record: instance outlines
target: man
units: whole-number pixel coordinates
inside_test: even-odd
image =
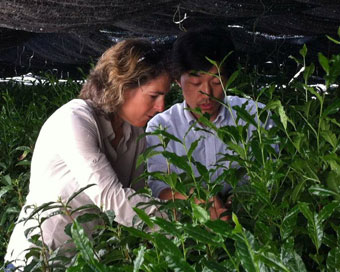
[[[245,109],[251,114],[255,114],[257,107],[254,101],[234,96],[226,96],[222,85],[236,68],[236,59],[233,53],[227,58],[225,62],[221,63],[227,54],[234,50],[233,44],[225,31],[219,29],[203,28],[189,31],[179,36],[174,44],[172,53],[173,63],[173,74],[177,84],[182,88],[184,102],[176,104],[164,112],[157,115],[149,121],[146,132],[152,132],[161,125],[169,133],[184,141],[187,149],[197,140],[200,139],[197,146],[192,155],[194,159],[209,169],[216,169],[216,164],[220,165],[211,177],[213,181],[224,172],[223,168],[238,167],[228,162],[218,162],[225,153],[232,154],[231,150],[217,137],[215,133],[196,120],[203,114],[208,114],[210,121],[217,127],[243,125],[247,124],[242,120],[235,123],[236,113],[233,109],[233,117],[229,110],[217,100],[224,101],[232,107],[245,105]],[[174,196],[169,185],[159,180],[150,180],[149,185],[155,197],[168,200]],[[148,161],[148,172],[168,171],[166,160],[160,155],[151,157]],[[185,156],[188,152],[181,144],[175,141],[170,141],[167,146],[167,150],[179,156]],[[216,196],[214,200],[215,214],[210,213],[212,219],[218,218],[225,209],[221,201]],[[147,146],[154,146],[159,144],[158,137],[151,135],[147,137]],[[225,184],[221,192],[225,195],[232,188],[229,184]],[[184,171],[170,164],[170,172],[180,173]],[[185,199],[184,195],[176,192],[174,198]],[[250,136],[255,127],[250,126],[248,130]],[[220,65],[218,69],[210,60]],[[197,168],[194,175],[199,176]]]

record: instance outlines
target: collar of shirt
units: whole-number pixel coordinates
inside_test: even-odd
[[[103,139],[107,139],[110,143],[115,138],[115,134],[113,130],[111,122],[107,117],[102,114],[99,114],[98,118],[99,120],[99,124],[101,128],[102,134]],[[127,143],[131,136],[131,130],[132,132],[131,126],[129,123],[125,122],[123,124],[123,137],[118,145],[116,152],[118,153],[122,153],[126,152],[127,148]]]
[[[227,125],[228,123],[229,114],[226,107],[223,105],[221,105],[220,108],[219,113],[213,122],[217,127],[219,127]],[[185,100],[183,103],[183,108],[184,116],[190,126],[191,125],[197,120],[189,109],[189,107]],[[225,98],[225,102],[226,100],[228,98]]]

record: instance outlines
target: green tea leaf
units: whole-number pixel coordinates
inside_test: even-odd
[[[234,143],[230,141],[230,142],[227,143],[227,144],[229,148],[230,149],[236,152],[241,158],[242,159],[246,159],[246,152],[243,148],[243,147],[236,143]]]
[[[174,153],[169,152],[167,151],[163,151],[162,153],[164,157],[168,159],[170,162],[171,163],[181,169],[190,174],[193,171],[188,163],[188,160],[186,156],[179,156]]]
[[[259,141],[254,139],[254,140],[251,141],[251,150],[255,157],[255,160],[259,162],[262,162],[262,154],[261,150],[260,143]]]
[[[228,77],[228,78],[227,82],[225,86],[225,89],[229,89],[231,85],[236,79],[239,75],[240,71],[238,70],[234,72]]]
[[[279,257],[274,254],[270,252],[265,252],[260,254],[259,255],[259,259],[269,267],[274,269],[276,271],[283,271],[290,272],[290,271],[281,261]]]
[[[3,176],[4,181],[9,185],[12,185],[12,180],[10,176],[11,175],[7,175]]]
[[[155,233],[154,236],[154,241],[160,251],[165,253],[165,255],[170,255],[176,257],[177,259],[181,259],[183,258],[183,254],[182,253],[179,249],[178,246],[176,246],[172,240],[167,238],[165,235],[159,233]]]
[[[220,220],[214,220],[212,221],[210,220],[206,222],[205,225],[214,232],[221,235],[225,237],[230,237],[232,233],[233,229],[230,223]]]
[[[301,145],[303,141],[306,138],[304,134],[302,133],[297,132],[295,133],[291,136],[292,140],[292,142],[299,153],[301,150]]]
[[[76,260],[75,264],[72,265],[72,267],[67,268],[66,272],[76,272],[80,271],[85,272],[90,272],[91,270],[92,269],[88,267],[85,261],[81,256],[82,255],[78,255]]]
[[[99,215],[100,211],[100,210],[98,206],[94,204],[87,204],[71,210],[71,215],[77,212],[87,210],[93,210],[97,212]]]
[[[191,237],[197,241],[202,243],[204,244],[208,244],[218,246],[221,244],[219,243],[223,243],[223,239],[221,239],[218,237],[213,233],[204,229],[201,227],[197,226],[185,225],[184,228],[185,232]]]
[[[280,117],[280,120],[285,130],[287,129],[287,126],[289,119],[285,111],[283,105],[282,107],[281,101],[277,100],[273,100],[275,101],[270,101],[265,107],[263,110],[265,111],[272,110],[276,109]]]
[[[304,73],[303,76],[306,83],[310,77],[311,77],[315,70],[315,66],[313,63],[310,65],[305,67]]]
[[[328,76],[330,71],[329,61],[320,51],[318,54],[318,58],[319,62],[321,65],[323,69],[326,73]]]
[[[291,209],[289,213],[285,216],[280,227],[280,232],[282,239],[283,240],[287,239],[296,227],[296,223],[297,215],[299,211],[299,207],[297,206],[296,206],[295,207]]]
[[[142,231],[133,227],[124,227],[126,226],[122,227],[126,230],[132,235],[136,237],[137,237],[147,240],[151,241],[152,240],[152,236],[148,233],[144,231]]]
[[[62,208],[62,206],[60,205],[56,205],[56,202],[51,201],[43,204],[33,209],[33,210],[27,218],[25,218],[25,222],[26,222],[34,217],[34,215],[39,214],[37,213],[52,209]]]
[[[324,100],[322,97],[314,88],[306,85],[304,85],[304,88],[312,94],[317,97],[317,98],[320,102],[322,105]]]
[[[244,108],[239,106],[234,106],[233,108],[236,112],[238,117],[245,121],[246,123],[251,124],[256,127],[257,127],[257,124],[255,120],[253,115],[250,115],[248,111]]]
[[[327,176],[326,180],[328,188],[334,192],[338,195],[340,192],[340,178],[339,180],[340,175],[335,171],[330,171]]]
[[[67,206],[74,198],[80,194],[85,190],[97,184],[90,184],[88,185],[84,187],[83,187],[77,191],[72,194],[68,199],[66,203]]]
[[[327,38],[334,43],[340,45],[340,41],[333,38],[328,35],[326,35]]]
[[[332,215],[334,211],[339,209],[340,205],[340,203],[338,202],[332,202],[323,207],[321,211],[319,213],[318,218],[320,223],[322,223],[326,220]]]
[[[176,222],[170,222],[167,220],[163,219],[159,217],[158,217],[154,219],[153,218],[153,222],[159,226],[162,229],[170,234],[174,235],[175,236],[180,237],[181,235],[181,234],[180,230],[177,229],[177,225]]]
[[[144,261],[145,247],[143,246],[142,245],[138,252],[136,259],[135,258],[134,263],[133,272],[137,272],[140,271],[141,265],[142,265]]]
[[[265,184],[260,182],[255,182],[257,183],[253,183],[252,186],[255,190],[255,194],[263,203],[264,204],[268,204],[266,205],[271,206],[270,196],[270,192],[269,191]]]
[[[153,132],[145,133],[147,135],[160,135],[164,137],[179,143],[182,144],[182,141],[178,138],[171,134],[167,132],[166,132],[164,128],[159,128],[161,129],[155,129]]]
[[[328,160],[328,162],[330,166],[332,171],[330,172],[335,172],[339,177],[340,175],[340,165],[337,161],[333,160]]]
[[[322,197],[336,196],[340,195],[331,190],[325,189],[327,188],[322,187],[319,185],[312,185],[308,190],[311,194]]]
[[[322,243],[323,235],[323,227],[318,217],[318,214],[312,212],[309,208],[307,203],[301,202],[297,204],[299,208],[302,213],[306,218],[308,222],[307,226],[308,234],[312,240],[317,250],[319,249]]]
[[[308,49],[307,51],[307,47],[305,43],[302,48],[302,49],[299,50],[300,55],[304,58],[306,57]]]
[[[340,111],[340,100],[336,100],[335,102],[330,105],[324,110],[322,114],[322,118],[324,118],[328,116],[329,115],[336,114],[334,113],[339,113]]]
[[[206,209],[205,209],[199,205],[195,204],[196,203],[191,203],[191,205],[193,213],[193,217],[199,221],[199,222],[203,224],[209,220],[210,218],[210,216]]]
[[[77,222],[80,223],[84,223],[92,221],[100,218],[99,214],[91,213],[87,213],[83,214],[77,217]]]
[[[27,160],[23,160],[19,162],[15,165],[18,166],[30,166],[31,165],[31,161]]]
[[[288,58],[292,59],[298,64],[304,65],[303,64],[303,62],[295,57],[296,56],[290,55],[289,54]]]
[[[235,241],[235,246],[237,254],[244,269],[249,272],[253,272],[259,271],[259,269],[256,260],[255,253],[253,249],[249,240],[249,238],[253,240],[253,236],[248,232],[243,232],[242,230],[242,233],[236,233],[232,236]]]
[[[202,137],[198,137],[200,138],[196,140],[191,144],[187,154],[188,158],[191,159],[192,155],[192,154],[196,149],[200,140],[202,139]]]
[[[149,226],[147,227],[153,228],[154,226],[154,224],[150,218],[146,213],[144,210],[134,207],[133,209],[143,222],[144,222]]]
[[[152,150],[157,147],[155,146],[151,146],[143,153],[138,156],[136,164],[136,168],[137,168],[141,165],[151,157],[161,154],[161,151],[158,151]],[[159,146],[161,145],[156,145]]]
[[[92,246],[92,244],[88,237],[86,235],[84,230],[76,220],[72,225],[71,230],[72,238],[76,246],[87,265],[90,266],[91,270],[97,272],[102,272],[106,271],[105,267],[99,263],[96,259]]]
[[[241,138],[239,134],[239,132],[235,126],[225,126],[220,128],[219,128],[217,132],[218,137],[225,143],[229,142],[233,140],[235,142],[240,142]]]
[[[197,161],[195,161],[194,164],[196,167],[199,173],[205,180],[209,180],[209,171],[206,166],[201,163]]]
[[[169,254],[165,256],[165,258],[166,262],[171,270],[169,271],[188,272],[195,272],[194,268],[182,258],[177,258],[173,255]]]
[[[292,249],[284,245],[281,249],[281,255],[280,257],[285,266],[289,268],[290,271],[308,272],[303,261],[300,255],[299,255]]]
[[[13,189],[11,186],[6,186],[0,189],[0,198],[1,200],[2,196],[6,195],[5,194]]]
[[[92,245],[90,241],[86,235],[84,230],[81,226],[77,221],[74,221],[71,228],[71,233],[75,243],[77,247],[80,251],[85,261],[91,261],[95,259],[94,255],[90,253],[92,252],[93,254],[93,250]]]
[[[331,144],[331,146],[335,149],[338,145],[338,140],[336,135],[330,131],[321,131],[321,135],[327,142]]]
[[[213,66],[218,67],[218,65],[216,61],[211,59],[210,58],[206,56],[206,58],[205,56],[206,60],[208,60]]]
[[[340,272],[340,247],[335,247],[337,248],[332,248],[329,252],[327,258],[326,263],[328,271]]]
[[[287,130],[287,125],[289,118],[288,120],[288,116],[287,116],[285,111],[282,105],[281,104],[278,108],[278,113],[280,117],[281,122],[285,130]]]
[[[203,262],[203,268],[202,272],[224,272],[226,271],[226,267],[221,265],[215,261],[213,260],[208,260],[204,259]],[[228,269],[227,271],[229,271]]]

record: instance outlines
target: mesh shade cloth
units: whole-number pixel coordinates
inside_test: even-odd
[[[181,31],[197,26],[208,25],[217,25],[229,28],[232,33],[233,41],[239,51],[249,55],[255,55],[257,60],[264,60],[273,56],[281,58],[296,52],[306,43],[310,52],[322,52],[327,55],[339,52],[339,46],[330,43],[324,36],[329,35],[337,39],[337,30],[340,25],[340,2],[328,0],[206,0],[151,0],[145,1],[125,0],[0,0],[0,77],[17,74],[54,69],[61,71],[74,72],[79,67],[87,70],[90,62],[94,62],[104,50],[121,38],[130,37],[141,37],[171,43],[176,36]]]

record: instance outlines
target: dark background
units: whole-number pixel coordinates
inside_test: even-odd
[[[308,46],[308,55],[315,58],[320,51],[328,57],[339,52],[339,46],[329,41],[325,35],[338,39],[337,31],[340,24],[340,0],[273,0],[269,1],[219,0],[186,0],[182,1],[166,0],[76,0],[0,0],[0,77],[10,76],[50,71],[61,77],[80,77],[88,72],[90,63],[94,63],[104,50],[121,38],[132,37],[142,37],[170,44],[179,32],[192,27],[206,25],[218,25],[229,29],[234,43],[238,51],[248,58],[249,62],[262,65],[269,60],[278,65],[287,59],[287,55],[296,55],[304,43]]]

